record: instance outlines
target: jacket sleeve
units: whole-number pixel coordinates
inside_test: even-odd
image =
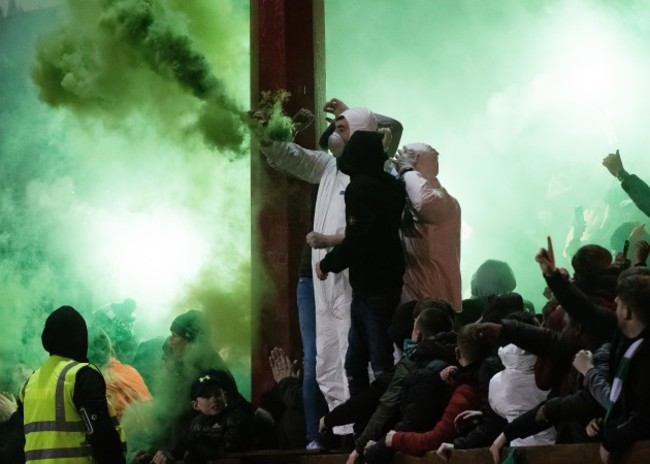
[[[367,442],[371,440],[377,440],[387,432],[393,426],[399,415],[401,395],[405,379],[409,370],[404,362],[400,362],[396,365],[394,376],[385,393],[381,396],[377,407],[360,436],[355,440],[355,448],[360,455],[362,455]]]
[[[349,184],[345,192],[346,214],[346,223],[345,236],[342,242],[334,247],[321,261],[320,265],[322,272],[340,272],[349,267],[351,260],[352,252],[358,252],[368,246],[369,238],[377,228],[375,224],[379,221],[374,207],[373,209],[375,191],[366,179],[360,177]]]
[[[622,187],[636,205],[646,216],[650,217],[650,186],[649,186],[637,176],[632,174],[625,177],[621,183]]]
[[[409,171],[402,176],[409,200],[424,222],[431,224],[441,224],[458,215],[458,211],[460,207],[458,203],[437,181],[431,182],[424,177],[417,171]]]
[[[261,152],[266,158],[269,165],[275,168],[286,172],[300,179],[313,184],[318,184],[326,168],[329,163],[335,163],[334,157],[324,151],[306,149],[295,143],[291,142],[273,142],[272,144],[261,148]]]
[[[559,338],[559,333],[542,327],[537,327],[510,320],[504,320],[502,323],[502,330],[500,343],[504,345],[512,343],[525,350],[537,356],[541,356],[546,357],[563,364],[568,368],[575,354],[571,348]]]
[[[297,409],[302,408],[303,401],[302,398],[302,389],[300,379],[296,377],[290,376],[281,380],[277,385],[280,396],[284,405],[287,409]]]
[[[392,446],[396,451],[400,451],[412,455],[422,455],[429,451],[435,450],[444,442],[452,442],[457,434],[454,423],[456,416],[465,410],[476,409],[479,403],[478,393],[476,389],[466,384],[462,384],[455,389],[451,399],[442,416],[435,426],[433,430],[424,433],[410,432],[397,432],[393,435],[392,442]]]
[[[597,334],[603,339],[611,339],[617,326],[615,313],[607,309],[594,304],[588,297],[557,270],[550,276],[544,276],[549,287],[558,301],[569,315],[576,321],[583,325],[593,334]]]
[[[102,464],[121,464],[126,462],[125,451],[113,422],[117,418],[110,418],[106,396],[106,386],[103,376],[97,371],[90,367],[83,367],[77,373],[73,397],[73,401],[82,416],[86,416],[88,422],[92,428],[87,434],[89,443],[92,449],[95,462]]]
[[[606,423],[603,430],[603,447],[613,453],[621,453],[627,449],[636,441],[650,439],[650,394],[650,370],[648,366],[650,359],[650,350],[646,349],[633,358],[628,375],[623,384],[622,398],[615,404],[610,418]],[[619,415],[617,410],[623,398],[627,404],[628,412]],[[647,338],[643,343],[648,343]]]
[[[584,388],[588,390],[594,399],[605,409],[609,406],[609,400],[612,381],[610,367],[611,343],[606,343],[593,353],[593,359],[594,367],[586,372],[583,382]]]
[[[350,398],[330,411],[329,413],[324,416],[324,423],[329,428],[355,423],[363,418],[367,419],[376,409],[379,400],[383,392],[379,389],[371,386],[358,394]]]
[[[453,442],[455,449],[470,449],[484,447],[489,447],[503,430],[508,423],[507,420],[498,415],[488,406],[487,411],[484,411],[484,417],[482,421],[465,435],[461,437],[457,437]]]

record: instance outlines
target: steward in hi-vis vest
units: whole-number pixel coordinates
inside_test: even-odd
[[[72,307],[64,306],[54,311],[47,319],[42,335],[43,346],[51,355],[21,388],[20,397],[24,421],[25,441],[25,458],[27,463],[44,464],[108,463],[113,464],[125,464],[125,443],[117,420],[111,416],[106,398],[106,387],[103,377],[96,367],[88,363],[87,357],[88,339],[86,323],[81,315]]]

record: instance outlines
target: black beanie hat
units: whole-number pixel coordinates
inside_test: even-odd
[[[486,322],[499,323],[501,319],[514,312],[524,311],[523,299],[520,294],[513,292],[508,293],[498,294],[489,296],[486,306],[484,308],[481,322]]]
[[[206,322],[203,313],[197,310],[190,310],[175,318],[171,324],[170,331],[189,342],[194,342],[200,334],[204,333]]]
[[[87,356],[88,346],[88,334],[86,322],[81,314],[71,306],[62,306],[51,313],[46,320],[43,332],[41,336],[43,348],[52,355],[57,355],[75,360],[79,362],[88,362]]]

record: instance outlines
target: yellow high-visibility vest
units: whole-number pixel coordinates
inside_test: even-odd
[[[92,452],[86,436],[88,430],[73,402],[73,396],[77,372],[82,368],[88,366],[97,370],[92,364],[82,363],[53,354],[30,378],[20,392],[20,398],[23,404],[25,440],[25,451],[26,463],[45,464],[79,464],[92,462]],[[120,438],[124,438],[120,427]]]

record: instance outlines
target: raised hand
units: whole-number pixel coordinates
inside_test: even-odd
[[[624,170],[618,148],[615,153],[609,154],[603,159],[602,163],[608,170],[613,176],[618,178]]]
[[[305,129],[311,125],[315,119],[313,112],[305,108],[302,108],[293,116],[292,121],[296,132],[299,132]]]
[[[547,237],[547,249],[541,248],[537,255],[536,254],[535,259],[538,263],[544,275],[549,276],[555,272],[556,268],[553,247],[552,242],[550,237]]]
[[[272,371],[274,379],[277,383],[286,378],[294,375],[294,364],[286,354],[282,348],[274,347],[271,352],[269,357],[269,361]]]
[[[344,111],[348,109],[347,105],[341,101],[335,98],[328,100],[324,106],[323,111],[326,113],[331,114],[335,117],[326,117],[326,120],[331,123],[334,122],[335,118],[341,115]]]

